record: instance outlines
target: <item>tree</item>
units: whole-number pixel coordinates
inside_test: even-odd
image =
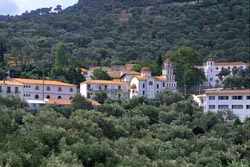
[[[223,67],[218,75],[218,76],[222,81],[224,76],[225,77],[229,75],[231,74],[229,73],[231,73],[229,69],[224,68]]]
[[[0,40],[0,64],[3,64],[4,62],[4,55],[7,51],[6,45],[4,41],[1,39]]]
[[[200,85],[205,79],[204,73],[199,70],[200,69],[195,68],[195,65],[201,64],[201,62],[200,55],[193,49],[189,47],[182,47],[180,48],[179,48],[170,54],[170,58],[174,65],[175,65],[176,71],[176,78],[178,85],[180,88],[184,88],[185,90],[194,86]]]
[[[161,92],[163,93],[159,94],[158,98],[159,98],[161,104],[168,105],[175,103],[184,99],[184,96],[179,93],[174,93],[167,91],[165,92]]]
[[[54,68],[56,70],[62,70],[67,66],[69,65],[69,56],[65,44],[61,42],[60,42],[55,46],[54,51],[54,56],[55,60],[53,69]]]
[[[94,94],[96,95],[95,96],[94,99],[98,102],[102,104],[106,101],[108,97],[106,93],[104,92],[98,92]]]
[[[132,68],[133,71],[140,72],[142,67],[142,65],[138,64],[134,64]]]
[[[71,106],[73,110],[84,109],[88,110],[93,109],[93,107],[91,103],[92,102],[90,102],[85,98],[80,95],[76,95],[73,99],[72,101],[72,105]]]
[[[62,5],[57,5],[55,9],[54,7],[54,12],[55,10],[58,14],[59,13],[63,11],[62,9]]]
[[[107,74],[108,73],[103,70],[99,68],[97,70],[96,68],[93,72],[93,76],[92,79],[97,80],[111,80],[112,78]]]
[[[233,73],[235,73],[231,76],[229,76],[225,78],[223,82],[224,88],[250,88],[250,69],[249,67],[245,69],[241,69],[237,70],[235,69]]]

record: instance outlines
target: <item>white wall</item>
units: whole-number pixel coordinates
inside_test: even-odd
[[[217,95],[216,97],[215,95],[215,100],[209,100],[209,96],[205,96],[204,103],[204,111],[207,112],[209,111],[216,112],[222,109],[218,109],[218,106],[221,105],[227,105],[229,106],[229,110],[233,111],[234,114],[238,116],[241,120],[243,120],[247,117],[250,117],[250,109],[247,109],[246,106],[249,105],[250,105],[250,99],[248,100],[246,95],[243,96],[243,100],[233,100],[231,95],[228,100],[219,100]],[[243,109],[232,109],[232,105],[243,105]],[[217,107],[214,109],[209,109],[209,105],[214,105]],[[237,96],[241,96],[240,94]],[[248,96],[250,96],[249,94]]]
[[[51,99],[58,99],[59,95],[62,99],[68,100],[73,97],[77,94],[77,88],[72,86],[73,87],[68,86],[64,86],[46,85],[37,85],[33,84],[28,86],[31,86],[29,87],[24,87],[24,92],[23,90],[25,100],[29,100],[36,99],[35,96],[37,95],[40,97],[36,100],[42,100],[47,98],[48,95]],[[49,89],[51,90],[47,90],[47,87],[51,88]],[[73,91],[71,92],[70,90],[72,87]],[[39,87],[39,90],[36,89],[36,87]],[[61,89],[61,91],[59,91],[59,86]]]
[[[17,85],[0,85],[1,86],[1,90],[0,95],[5,97],[8,96],[16,96],[22,99],[23,99],[23,86]],[[7,93],[7,88],[10,87],[11,92],[9,93]],[[17,86],[18,90],[17,94],[15,91],[15,90]]]

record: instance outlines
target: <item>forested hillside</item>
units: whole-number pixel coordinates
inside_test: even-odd
[[[22,16],[10,17],[5,16],[0,17],[0,58],[5,52],[5,59],[12,66],[18,65],[31,64],[37,67],[53,64],[53,47],[60,41],[66,44],[70,54],[68,56],[76,60],[80,65],[99,64],[106,65],[138,60],[149,61],[155,60],[158,56],[181,46],[190,46],[199,52],[203,60],[210,56],[232,60],[237,59],[245,61],[250,60],[250,40],[249,7],[250,5],[248,0],[207,0],[203,1],[195,0],[159,0],[155,1],[147,0],[80,0],[78,4],[63,11],[58,7],[55,11],[50,8],[45,8],[23,14]]]
[[[106,102],[103,106],[93,109],[80,98],[73,100],[73,105],[67,108],[61,108],[48,106],[44,108],[39,112],[34,114],[26,112],[24,106],[16,100],[0,98],[0,166],[5,167],[115,167],[227,167],[249,167],[250,163],[250,121],[249,119],[242,123],[238,120],[234,120],[234,116],[230,112],[210,113],[204,113],[194,104],[190,98],[186,98],[178,94],[163,93],[158,100],[150,101],[141,98],[119,103],[112,103]]]

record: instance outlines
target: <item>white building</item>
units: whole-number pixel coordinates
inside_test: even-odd
[[[71,100],[77,93],[77,86],[72,84],[65,83],[60,81],[50,80],[42,80],[30,79],[16,78],[12,78],[4,81],[0,81],[0,95],[3,96],[17,96],[21,99],[25,101],[30,105],[31,105],[31,108],[35,108],[40,104],[44,104],[44,102],[52,100],[64,100],[71,101]]]
[[[141,73],[131,71],[123,74],[119,80],[106,81],[102,80],[89,80],[80,84],[80,92],[84,97],[89,98],[93,98],[97,92],[103,92],[107,93],[108,97],[112,99],[125,99],[132,98],[136,96],[142,96],[148,98],[155,98],[159,93],[167,90],[172,91],[176,91],[177,85],[175,78],[174,69],[172,64],[169,60],[165,60],[163,67],[162,74],[161,76],[152,76],[149,68],[142,68]]]
[[[204,101],[203,104],[205,113],[209,111],[214,112],[226,110],[230,110],[237,116],[242,120],[247,119],[245,118],[250,117],[250,89],[237,90],[227,89],[217,88],[219,89],[209,89],[205,91]]]
[[[12,80],[5,80],[1,81],[0,79],[0,95],[4,97],[10,96],[14,96],[18,97],[22,99],[24,98],[23,94],[24,90],[23,84],[19,82]]]
[[[167,90],[172,91],[176,91],[177,85],[175,78],[174,69],[172,63],[168,60],[167,59],[164,63],[161,76],[152,76],[149,68],[142,68],[141,73],[141,74],[132,78],[130,82],[130,98],[132,98],[135,96],[143,96],[152,99],[156,97],[159,93]]]
[[[119,80],[109,80],[111,81],[105,80],[88,80],[80,84],[80,91],[81,95],[87,98],[93,99],[96,95],[96,93],[101,92],[105,92],[109,98],[114,99],[123,99],[128,97],[129,96],[125,93],[128,92],[127,84],[126,83]]]
[[[247,64],[243,62],[216,62],[210,59],[202,66],[198,66],[196,67],[204,71],[205,76],[207,80],[206,86],[211,87],[217,87],[221,86],[221,84],[223,80],[223,78],[221,78],[217,75],[224,69],[226,69],[230,71],[232,75],[233,68],[234,69],[243,69],[247,68],[248,64]]]

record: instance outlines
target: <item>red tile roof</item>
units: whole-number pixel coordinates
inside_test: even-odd
[[[24,84],[29,84],[44,85],[50,85],[63,86],[76,87],[76,85],[67,83],[61,81],[53,80],[45,80],[31,79],[17,78],[13,78],[8,81],[13,81],[18,82]]]

